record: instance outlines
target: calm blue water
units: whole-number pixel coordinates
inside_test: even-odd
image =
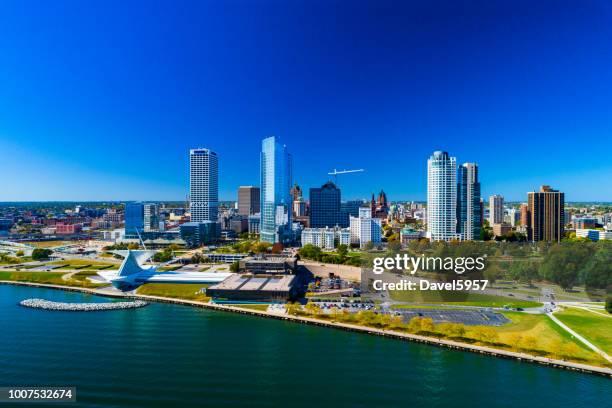
[[[44,289],[0,285],[0,386],[33,385],[77,386],[77,402],[65,406],[94,407],[175,407],[208,406],[264,407],[279,406],[306,407],[564,407],[610,407],[612,403],[612,381],[607,378],[371,336],[266,319],[165,304],[154,304],[141,309],[98,312],[55,312],[24,308],[17,305],[20,300],[35,297],[58,301],[110,301],[105,299],[82,294]]]

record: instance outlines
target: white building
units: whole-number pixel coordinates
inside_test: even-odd
[[[456,168],[456,158],[449,156],[447,152],[437,151],[428,159],[428,179],[427,202],[427,236],[430,240],[435,241],[443,240],[446,241],[460,239],[460,234],[457,233],[457,197]]]
[[[504,200],[503,196],[498,195],[494,195],[489,197],[489,221],[491,228],[495,224],[500,224],[504,222]]]
[[[357,217],[350,216],[350,240],[351,244],[358,244],[363,248],[368,242],[372,242],[373,244],[377,244],[381,242],[381,219],[377,218],[372,218],[371,209],[370,207],[359,207],[359,216]]]
[[[159,220],[159,206],[156,204],[150,203],[146,203],[143,205],[144,223],[144,230],[145,232],[158,230],[160,221]]]
[[[190,150],[190,206],[191,222],[197,222],[212,221],[217,223],[218,213],[218,157],[216,153],[208,149],[199,148]]]
[[[349,228],[305,228],[301,234],[301,240],[302,246],[309,244],[325,249],[334,249],[336,242],[340,245],[350,245],[350,232]]]
[[[576,229],[576,237],[581,238],[587,238],[593,241],[604,240],[608,240],[612,239],[612,230],[606,230],[584,229]]]

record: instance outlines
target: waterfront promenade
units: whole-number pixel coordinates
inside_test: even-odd
[[[178,304],[198,307],[221,311],[231,312],[295,322],[381,336],[396,339],[421,343],[458,350],[466,351],[498,357],[515,359],[521,361],[588,373],[601,375],[612,378],[612,368],[600,367],[566,361],[488,347],[458,342],[451,340],[440,339],[413,334],[373,328],[345,323],[335,322],[312,318],[243,308],[227,305],[223,305],[206,302],[161,297],[159,296],[127,294],[103,289],[96,289],[64,286],[60,285],[32,283],[28,282],[0,281],[0,284],[6,284],[47,288],[88,293],[94,295]]]

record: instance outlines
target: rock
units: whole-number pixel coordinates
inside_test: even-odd
[[[137,308],[147,306],[147,302],[139,300],[127,302],[90,303],[75,303],[55,302],[42,299],[33,298],[24,300],[19,303],[21,306],[46,310],[67,311],[96,311],[113,310]]]

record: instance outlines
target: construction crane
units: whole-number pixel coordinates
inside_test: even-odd
[[[334,177],[334,184],[338,185],[337,184],[337,175],[341,174],[345,174],[361,172],[365,171],[363,170],[365,169],[343,170],[337,171],[339,170],[335,169],[331,172],[328,172],[329,175],[333,175]]]

